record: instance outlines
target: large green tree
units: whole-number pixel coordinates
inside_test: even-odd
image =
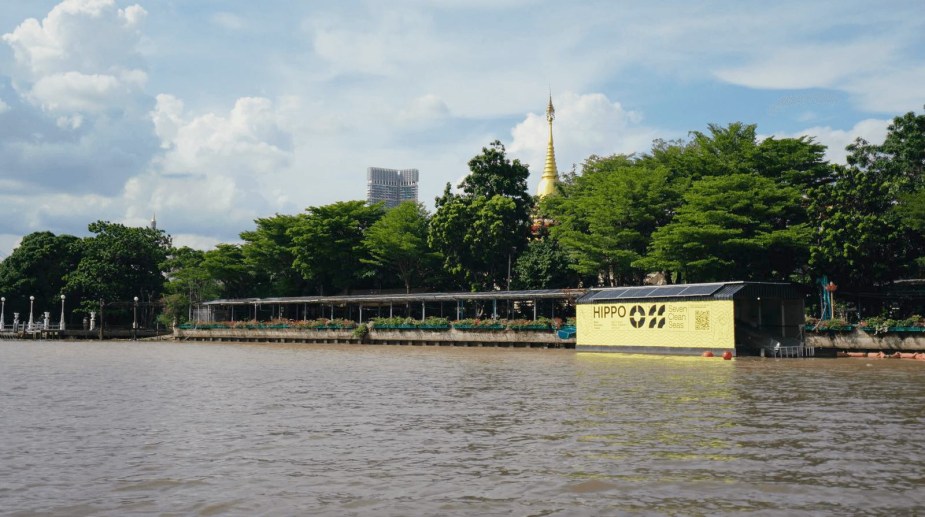
[[[673,182],[669,180],[669,171],[665,166],[651,162],[641,162],[622,155],[608,157],[592,156],[584,163],[582,173],[570,184],[563,185],[561,195],[548,197],[542,204],[544,213],[557,223],[551,229],[551,234],[558,239],[571,258],[571,267],[581,275],[595,277],[606,285],[620,285],[640,283],[646,272],[634,264],[645,255],[654,231],[669,220],[687,182],[682,178]]]
[[[161,322],[166,325],[186,321],[192,305],[217,297],[219,290],[217,283],[209,273],[202,265],[205,252],[184,246],[172,249],[164,264],[164,268],[167,279],[164,289],[164,310]]]
[[[478,155],[469,161],[470,174],[459,185],[460,193],[452,193],[449,183],[436,204],[436,211],[430,222],[428,241],[431,247],[443,255],[445,270],[457,279],[460,284],[472,290],[484,290],[508,286],[507,265],[526,247],[533,201],[527,191],[528,167],[517,160],[507,159],[504,146],[495,140]]]
[[[684,202],[671,222],[653,232],[651,252],[641,263],[652,268],[677,272],[681,280],[691,282],[733,280],[786,280],[805,261],[810,235],[806,224],[791,224],[794,214],[799,208],[799,191],[792,187],[781,186],[769,179],[752,173],[705,177],[695,182],[684,195]]]
[[[555,238],[547,237],[547,238],[531,240],[526,249],[517,259],[513,266],[513,289],[551,289],[573,287],[578,285],[579,275],[573,270],[569,255],[559,244]]]
[[[812,248],[811,264],[818,273],[825,274],[847,288],[856,290],[887,283],[897,279],[920,274],[925,260],[925,239],[918,214],[923,213],[921,197],[925,182],[923,167],[925,163],[925,116],[910,112],[893,120],[883,144],[878,145],[859,139],[849,146],[848,166],[834,167],[830,181],[813,191],[811,210],[816,233]]]
[[[302,293],[308,287],[301,273],[294,266],[295,256],[292,230],[305,216],[304,214],[294,215],[277,214],[271,217],[255,219],[256,226],[254,230],[242,232],[240,236],[244,243],[240,250],[251,273],[250,296],[262,297],[271,296],[294,296]],[[233,250],[224,250],[211,258],[222,261],[235,258],[227,253]]]
[[[430,249],[427,242],[427,232],[429,215],[420,203],[406,202],[389,210],[365,232],[363,243],[370,255],[365,261],[398,276],[401,280],[407,292],[435,269],[439,267],[440,256]]]
[[[219,291],[218,296],[225,298],[241,298],[253,296],[255,279],[259,277],[247,262],[241,245],[223,244],[217,244],[215,249],[206,251],[203,256],[201,266],[217,284]]]
[[[29,297],[34,295],[36,310],[48,310],[60,304],[60,295],[65,293],[71,306],[79,302],[78,297],[79,293],[68,291],[65,287],[67,275],[77,267],[82,252],[80,239],[70,235],[56,235],[46,231],[33,233],[24,237],[21,242],[6,259],[0,262],[0,295],[6,298],[6,308],[10,313],[15,312],[25,313],[29,307]]]
[[[306,214],[298,219],[288,233],[292,241],[293,265],[303,278],[312,282],[321,294],[331,294],[344,290],[348,290],[373,273],[372,268],[363,260],[369,261],[368,252],[363,242],[366,231],[384,215],[384,207],[380,204],[370,206],[362,201],[346,201],[318,207],[309,207]]]
[[[97,310],[99,299],[108,302],[128,302],[137,296],[146,303],[159,300],[164,284],[163,267],[171,248],[171,238],[162,231],[145,227],[127,227],[121,224],[102,221],[97,221],[88,226],[89,231],[95,235],[82,239],[82,256],[76,269],[67,276],[66,290],[82,293],[82,309]]]

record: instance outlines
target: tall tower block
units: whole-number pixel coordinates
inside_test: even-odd
[[[555,186],[558,180],[558,175],[555,157],[552,126],[555,116],[555,112],[550,94],[546,115],[549,126],[549,134],[547,152],[544,170],[537,189],[537,196],[543,198],[555,192]]]

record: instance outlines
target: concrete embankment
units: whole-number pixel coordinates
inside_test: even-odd
[[[230,342],[307,343],[336,343],[390,345],[447,346],[529,347],[534,348],[575,348],[575,339],[560,339],[555,332],[545,331],[481,331],[450,329],[444,330],[372,330],[364,337],[357,337],[352,329],[335,330],[285,329],[178,329],[174,329],[174,339],[187,341]]]
[[[855,330],[851,332],[808,332],[805,336],[806,345],[822,349],[847,351],[920,352],[925,352],[925,333],[915,332],[900,332],[880,334],[872,334],[859,330]]]

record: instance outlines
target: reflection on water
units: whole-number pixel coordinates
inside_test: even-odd
[[[0,510],[13,515],[113,515],[163,513],[202,515],[448,515],[756,514],[761,515],[915,514],[925,512],[925,454],[919,438],[925,430],[925,364],[895,360],[734,360],[579,353],[561,350],[485,349],[323,345],[232,345],[226,344],[1,342],[0,347]]]

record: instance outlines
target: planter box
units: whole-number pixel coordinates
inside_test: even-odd
[[[428,330],[447,330],[451,327],[448,325],[423,325],[419,326],[413,325],[374,325],[370,329],[380,331],[405,331]]]
[[[508,328],[504,325],[497,324],[489,325],[469,325],[463,324],[455,325],[454,323],[453,328],[457,330],[470,331],[503,331]]]
[[[550,325],[526,325],[522,326],[511,326],[510,329],[514,331],[548,331],[550,332],[554,330]]]
[[[818,328],[814,325],[808,324],[803,327],[806,332],[820,333],[831,332],[852,332],[856,329],[854,325],[838,326],[832,326],[820,327]]]
[[[925,332],[925,327],[913,326],[908,327],[887,327],[886,330],[880,330],[875,327],[858,327],[863,331],[870,334],[883,334],[887,333],[908,332],[919,332],[917,333]]]

